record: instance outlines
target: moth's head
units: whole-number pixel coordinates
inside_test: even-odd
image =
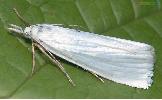
[[[24,29],[19,26],[12,24],[8,25],[11,26],[7,29],[12,32],[18,33],[23,36],[27,38],[31,38],[31,34],[30,27],[27,27]]]

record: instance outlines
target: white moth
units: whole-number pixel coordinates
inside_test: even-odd
[[[60,57],[87,70],[96,74],[102,77],[113,81],[119,83],[128,85],[134,87],[148,89],[148,88],[152,83],[154,81],[150,78],[153,76],[154,56],[154,48],[151,46],[146,44],[118,38],[100,35],[88,32],[78,31],[78,30],[61,27],[57,25],[51,24],[39,24],[35,25],[32,25],[28,27],[26,27],[24,31],[19,27],[15,25],[10,25],[13,27],[8,29],[16,32],[21,33],[26,37],[32,39],[38,43],[44,48],[51,53]]]

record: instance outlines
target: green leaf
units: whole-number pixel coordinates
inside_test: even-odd
[[[161,6],[162,4],[162,0],[0,0],[0,68],[0,98],[162,98],[162,53],[162,10]],[[32,64],[31,41],[25,39],[17,37],[13,34],[8,32],[6,29],[7,24],[11,23],[17,25],[24,26],[22,22],[18,19],[16,15],[12,10],[12,8],[16,8],[25,19],[32,24],[45,23],[59,23],[67,25],[79,25],[86,28],[85,31],[95,32],[96,34],[100,34],[117,37],[130,40],[142,42],[152,45],[155,49],[156,55],[156,63],[154,67],[154,75],[153,79],[154,81],[151,87],[147,90],[139,89],[116,83],[106,79],[104,84],[87,71],[83,70],[83,69],[64,60],[60,59],[61,62],[64,66],[76,84],[76,87],[71,86],[71,85],[63,74],[56,65],[52,64],[47,57],[46,57],[37,49],[36,56],[36,65],[37,69],[35,74],[32,76],[30,76],[31,72]]]

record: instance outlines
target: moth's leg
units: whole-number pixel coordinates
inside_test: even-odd
[[[69,25],[67,26],[73,27],[77,27],[78,29],[76,30],[79,30],[79,28],[83,28],[81,29],[86,30],[86,28],[82,26],[78,25]]]
[[[81,28],[85,30],[86,28],[82,26],[76,25],[70,25],[58,24],[52,24],[52,25],[64,27],[68,26],[71,27],[76,27],[79,29],[76,30],[79,30],[80,27]]]
[[[65,25],[61,24],[53,24],[51,25],[58,26],[62,26],[63,27]]]
[[[56,65],[57,63],[58,66],[68,79],[70,83],[74,86],[76,86],[74,82],[73,82],[71,78],[62,65],[55,57],[55,56],[52,55],[51,52],[47,51],[52,57],[54,60]]]
[[[91,73],[103,83],[104,83],[104,80],[96,74],[94,72],[90,71]]]
[[[51,61],[59,66],[58,66],[68,79],[69,81],[72,85],[75,86],[75,83],[72,81],[71,77],[68,74],[64,68],[58,60],[56,60],[56,58],[49,51],[46,50],[40,45],[36,43],[33,44],[41,50],[42,53],[44,53],[48,58],[50,58]],[[48,53],[47,52],[48,52]],[[48,53],[49,53],[49,54]]]
[[[92,74],[93,75],[103,83],[104,83],[104,80],[96,74],[94,72],[90,71]],[[60,62],[50,53],[52,52],[47,52],[52,56],[53,56],[56,61],[58,66],[60,66],[58,65],[62,66],[62,68],[64,68],[63,67]],[[69,76],[66,72],[63,72],[67,74],[66,77],[68,75]],[[63,70],[65,69],[63,69],[61,69]]]
[[[35,52],[34,41],[32,39],[32,70],[31,74],[32,76],[35,70]]]

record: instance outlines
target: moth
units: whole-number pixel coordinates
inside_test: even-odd
[[[155,60],[154,59],[155,51],[154,53],[154,48],[150,45],[143,43],[128,40],[112,37],[107,36],[99,35],[89,32],[79,31],[75,29],[66,28],[59,25],[53,24],[41,24],[31,25],[27,27],[23,30],[21,27],[11,24],[8,30],[16,32],[32,40],[33,54],[33,58],[34,60],[34,46],[38,47],[46,56],[50,58],[52,62],[56,63],[59,67],[64,73],[70,82],[74,85],[75,84],[67,73],[63,66],[61,64],[55,57],[55,55],[68,61],[81,67],[86,70],[87,70],[93,74],[102,81],[102,77],[113,81],[119,83],[134,87],[140,88],[147,89],[152,85],[153,80],[151,79],[153,75],[153,68]],[[15,11],[22,21],[23,20],[16,10]],[[35,62],[33,61],[33,68],[32,73],[34,70]]]

